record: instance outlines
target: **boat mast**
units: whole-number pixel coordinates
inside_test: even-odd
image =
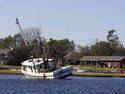
[[[44,53],[43,48],[43,43],[42,45],[41,39],[39,33],[40,32],[36,32],[38,33],[39,44],[39,48],[43,58],[44,64],[44,69],[46,69],[46,62]]]
[[[16,19],[16,23],[19,27],[20,31],[21,31],[24,42],[26,46],[27,47],[28,47],[28,43],[26,41],[24,33],[19,22],[17,18]]]
[[[54,42],[51,38],[49,44],[48,42],[49,46],[48,51],[47,60],[52,57],[50,57],[50,56],[52,44]]]
[[[41,41],[41,39],[39,33],[40,32],[36,32],[38,33],[38,36],[34,39],[38,38],[39,42],[39,48],[43,58],[44,64],[44,69],[46,69],[46,62],[44,53],[43,49],[43,45]],[[17,23],[22,34],[23,39],[26,46],[27,48],[28,46],[28,44],[25,38],[25,36],[20,24],[17,18],[16,21],[16,25]]]
[[[25,38],[25,36],[20,24],[17,18],[16,19],[16,25],[17,23],[22,34],[22,37],[24,41],[26,47],[30,47],[29,46]],[[34,67],[35,66],[34,59],[33,61],[33,56],[31,56],[33,63]],[[36,69],[36,68],[35,67],[35,69]],[[36,70],[35,71],[36,73]]]

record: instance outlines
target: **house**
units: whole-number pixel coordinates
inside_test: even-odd
[[[4,54],[7,55],[7,52],[11,50],[9,49],[0,49],[0,54]]]
[[[8,61],[7,56],[8,51],[10,51],[10,49],[0,49],[0,64],[7,64]]]
[[[81,65],[88,66],[96,67],[100,67],[115,68],[122,68],[123,64],[125,64],[125,56],[84,56],[79,59]]]

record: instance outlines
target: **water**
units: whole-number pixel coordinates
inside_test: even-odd
[[[109,78],[105,77],[101,78],[97,77],[69,77],[65,79],[46,80],[42,79],[29,79],[22,77],[24,76],[16,75],[0,75],[0,94],[125,94],[125,78]]]

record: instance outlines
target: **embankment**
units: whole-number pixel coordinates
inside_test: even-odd
[[[79,73],[75,72],[71,75],[75,76],[79,76],[88,77],[125,77],[125,73],[93,73],[89,72],[85,73]]]
[[[5,74],[10,75],[22,75],[22,72],[19,70],[0,70],[0,74],[3,75]]]

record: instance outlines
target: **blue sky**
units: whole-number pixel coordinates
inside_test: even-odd
[[[9,35],[13,35],[20,32],[19,31],[17,26],[15,23],[15,19],[19,17],[20,23],[21,21],[22,28],[26,28],[40,26],[42,31],[42,34],[45,38],[50,39],[48,38],[60,39],[69,38],[67,39],[73,40],[78,44],[86,45],[90,44],[95,41],[96,37],[100,40],[106,40],[106,36],[109,30],[114,29],[117,31],[117,35],[121,38],[120,39],[124,45],[125,43],[125,38],[124,40],[125,32],[125,0],[0,0],[0,38],[3,38],[8,36]]]

